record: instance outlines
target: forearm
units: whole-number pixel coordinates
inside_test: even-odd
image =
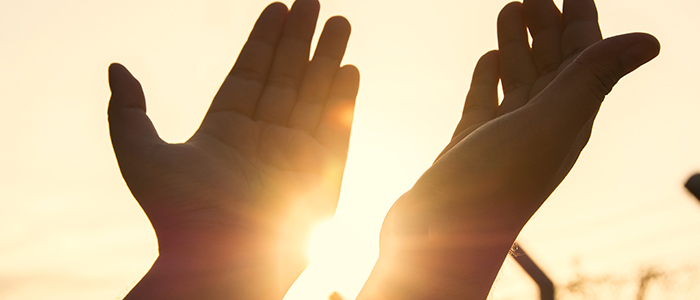
[[[509,212],[508,208],[501,209],[496,205],[477,205],[473,203],[468,209],[442,211],[434,207],[438,199],[431,199],[408,192],[398,200],[387,216],[382,231],[380,254],[378,261],[368,281],[358,299],[386,300],[395,299],[486,299],[492,284],[501,266],[525,221],[521,221],[523,212]]]

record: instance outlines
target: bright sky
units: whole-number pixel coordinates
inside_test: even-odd
[[[143,275],[156,256],[156,239],[146,218],[122,181],[109,141],[106,116],[108,98],[107,67],[113,60],[125,64],[144,86],[150,115],[162,137],[171,142],[185,141],[197,127],[216,90],[232,64],[255,19],[268,2],[264,0],[163,1],[0,1],[0,142],[0,299],[116,299],[123,296]],[[661,56],[621,81],[604,103],[591,140],[573,171],[524,231],[519,241],[558,285],[565,286],[582,275],[598,278],[605,275],[633,288],[640,271],[650,268],[668,273],[666,283],[675,294],[649,293],[650,299],[686,298],[699,292],[694,286],[700,285],[700,203],[683,190],[685,180],[700,169],[700,97],[696,91],[700,60],[697,55],[700,1],[600,0],[598,4],[604,36],[634,31],[654,33],[662,43]],[[391,203],[412,185],[447,142],[457,122],[474,63],[482,53],[496,47],[495,18],[506,1],[472,1],[322,0],[321,19],[344,14],[354,26],[345,61],[359,66],[362,76],[348,164],[336,221],[318,230],[319,236],[337,240],[338,247],[314,247],[316,253],[333,252],[335,257],[316,255],[314,263],[290,293],[288,299],[324,300],[334,289],[351,299],[359,290],[375,259],[378,228]],[[494,299],[536,299],[536,290],[515,264],[507,263],[492,295]],[[633,299],[635,290],[631,290],[616,299]],[[310,283],[319,288],[311,290],[304,287]]]

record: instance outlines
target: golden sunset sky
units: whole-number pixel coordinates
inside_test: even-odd
[[[107,66],[117,61],[128,67],[144,86],[149,114],[163,139],[172,142],[185,141],[197,128],[218,87],[232,65],[257,16],[269,2],[265,0],[160,1],[143,0],[107,1],[70,0],[38,1],[0,1],[0,281],[0,299],[14,300],[55,299],[121,299],[149,268],[157,253],[155,236],[148,221],[121,178],[109,140],[106,111],[108,99]],[[682,188],[687,177],[700,170],[700,53],[698,1],[600,0],[598,6],[604,37],[635,31],[651,32],[662,42],[661,56],[623,79],[606,99],[594,127],[593,137],[572,172],[528,225],[518,240],[558,286],[565,286],[583,276],[616,278],[631,296],[616,299],[634,299],[636,280],[642,270],[652,269],[667,273],[668,292],[651,291],[647,299],[685,299],[700,292],[700,213],[700,203]],[[345,15],[354,27],[344,61],[358,66],[361,78],[347,168],[336,220],[318,230],[318,239],[335,241],[312,248],[314,262],[288,295],[288,299],[325,300],[333,290],[350,299],[358,293],[376,258],[379,227],[389,206],[414,183],[447,143],[459,118],[474,64],[481,54],[496,47],[496,16],[507,1],[474,1],[321,0],[320,31],[324,20],[334,15]],[[535,286],[514,263],[507,262],[492,294],[493,299],[538,299]]]

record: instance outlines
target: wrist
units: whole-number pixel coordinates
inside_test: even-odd
[[[458,210],[450,206],[447,199],[436,199],[437,193],[428,194],[411,190],[398,199],[387,215],[382,230],[380,241],[380,254],[376,265],[359,299],[420,299],[424,298],[437,299],[485,299],[500,268],[522,226],[504,219],[500,212],[490,212],[468,204]]]
[[[437,244],[443,241],[450,241],[452,246],[461,246],[470,247],[475,245],[494,244],[512,244],[531,214],[515,206],[506,205],[503,201],[490,199],[486,200],[464,195],[459,198],[445,196],[442,192],[420,190],[415,188],[410,190],[399,198],[388,212],[382,227],[381,238],[382,242],[399,239],[408,241],[418,241],[420,237],[428,241],[420,245]],[[455,244],[455,240],[460,242]]]
[[[239,299],[281,299],[287,288],[280,283],[278,269],[275,261],[262,251],[255,253],[251,250],[240,251],[229,247],[223,247],[232,250],[227,254],[222,251],[213,251],[203,250],[221,247],[221,245],[199,245],[201,250],[189,247],[184,251],[175,251],[171,249],[161,251],[158,257],[148,272],[131,291],[125,299],[129,300],[138,299],[156,300],[161,299],[175,300],[196,299],[220,300]]]
[[[260,281],[250,279],[262,277],[261,271],[253,268],[245,268],[223,264],[213,264],[201,259],[194,259],[190,257],[166,257],[160,256],[154,263],[149,271],[130,292],[124,299],[128,300],[139,299],[150,299],[154,300],[165,299],[183,300],[188,299],[209,299],[213,300],[224,299],[273,299],[275,295],[264,295],[272,291],[268,287],[258,285]]]
[[[239,232],[235,229],[201,228],[194,230],[191,225],[188,230],[158,232],[159,255],[149,271],[124,299],[213,299],[281,299],[287,288],[280,279],[279,254],[274,250],[279,248],[272,242],[273,238],[267,235]]]

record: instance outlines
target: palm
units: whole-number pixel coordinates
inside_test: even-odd
[[[347,152],[352,113],[359,80],[357,70],[351,66],[339,67],[350,31],[348,22],[342,17],[330,18],[321,36],[313,59],[309,62],[309,49],[319,9],[317,0],[299,0],[289,12],[282,3],[272,4],[262,13],[230,74],[225,79],[199,129],[186,143],[169,145],[159,138],[145,112],[145,101],[138,82],[121,65],[110,66],[110,83],[113,94],[109,110],[111,136],[122,174],[135,197],[148,216],[157,234],[161,257],[172,253],[192,252],[191,248],[203,249],[217,263],[237,265],[243,260],[249,266],[247,279],[248,289],[258,297],[266,293],[279,297],[305,267],[305,243],[311,227],[324,218],[330,218],[335,210]],[[244,292],[236,297],[250,298]]]
[[[486,161],[491,157],[502,162],[483,164],[473,173],[490,173],[497,177],[489,179],[498,181],[500,186],[509,186],[508,195],[497,196],[518,203],[526,203],[530,210],[536,209],[569,172],[589,138],[593,122],[598,109],[596,103],[602,99],[608,91],[605,87],[597,91],[596,100],[569,109],[580,109],[586,112],[580,120],[569,119],[569,123],[578,122],[565,133],[542,127],[558,125],[547,119],[551,113],[561,114],[562,107],[546,104],[552,93],[558,89],[557,81],[567,80],[565,70],[588,47],[602,40],[597,18],[597,12],[593,1],[565,1],[562,15],[552,1],[533,0],[523,3],[511,3],[502,10],[498,19],[498,32],[499,50],[485,54],[477,66],[463,116],[450,143],[439,157],[456,147],[465,148],[461,152],[479,152],[479,156],[464,156]],[[496,87],[500,77],[504,96],[502,103],[498,104]],[[531,47],[528,41],[528,30],[533,39]],[[527,183],[522,181],[522,177],[530,177]],[[557,102],[566,104],[566,99]]]
[[[512,3],[502,10],[498,20],[499,52],[486,54],[480,62],[480,68],[476,71],[471,96],[465,108],[464,116],[457,128],[452,141],[444,153],[482,125],[525,107],[534,98],[538,95],[572,62],[580,55],[583,50],[602,39],[597,19],[597,13],[593,1],[565,1],[565,14],[561,14],[551,1],[542,1],[532,0],[524,4]],[[576,145],[568,155],[565,164],[570,168],[588,139],[593,120],[595,116],[591,116],[581,133],[577,136]],[[508,128],[494,128],[490,130],[508,132],[521,131],[529,126],[525,117],[504,124]],[[497,95],[495,89],[499,76],[502,81],[504,96],[501,106],[497,104]],[[528,30],[533,38],[532,47],[528,43]],[[566,175],[567,167],[563,167],[561,177]]]
[[[264,121],[256,121],[236,113],[221,113],[221,117],[211,113],[208,118],[213,119],[212,130],[207,127],[200,129],[188,143],[196,147],[212,161],[208,166],[224,180],[219,185],[228,187],[227,193],[236,194],[225,197],[215,197],[211,200],[223,206],[238,205],[224,199],[241,199],[255,209],[266,209],[270,215],[270,222],[279,222],[280,218],[294,216],[274,215],[274,212],[285,213],[292,211],[311,218],[311,224],[314,219],[332,216],[338,196],[346,153],[344,149],[332,149],[323,144],[312,134],[304,130],[280,125]],[[222,131],[218,128],[237,128],[232,132]],[[300,206],[304,208],[296,211],[289,206]]]

